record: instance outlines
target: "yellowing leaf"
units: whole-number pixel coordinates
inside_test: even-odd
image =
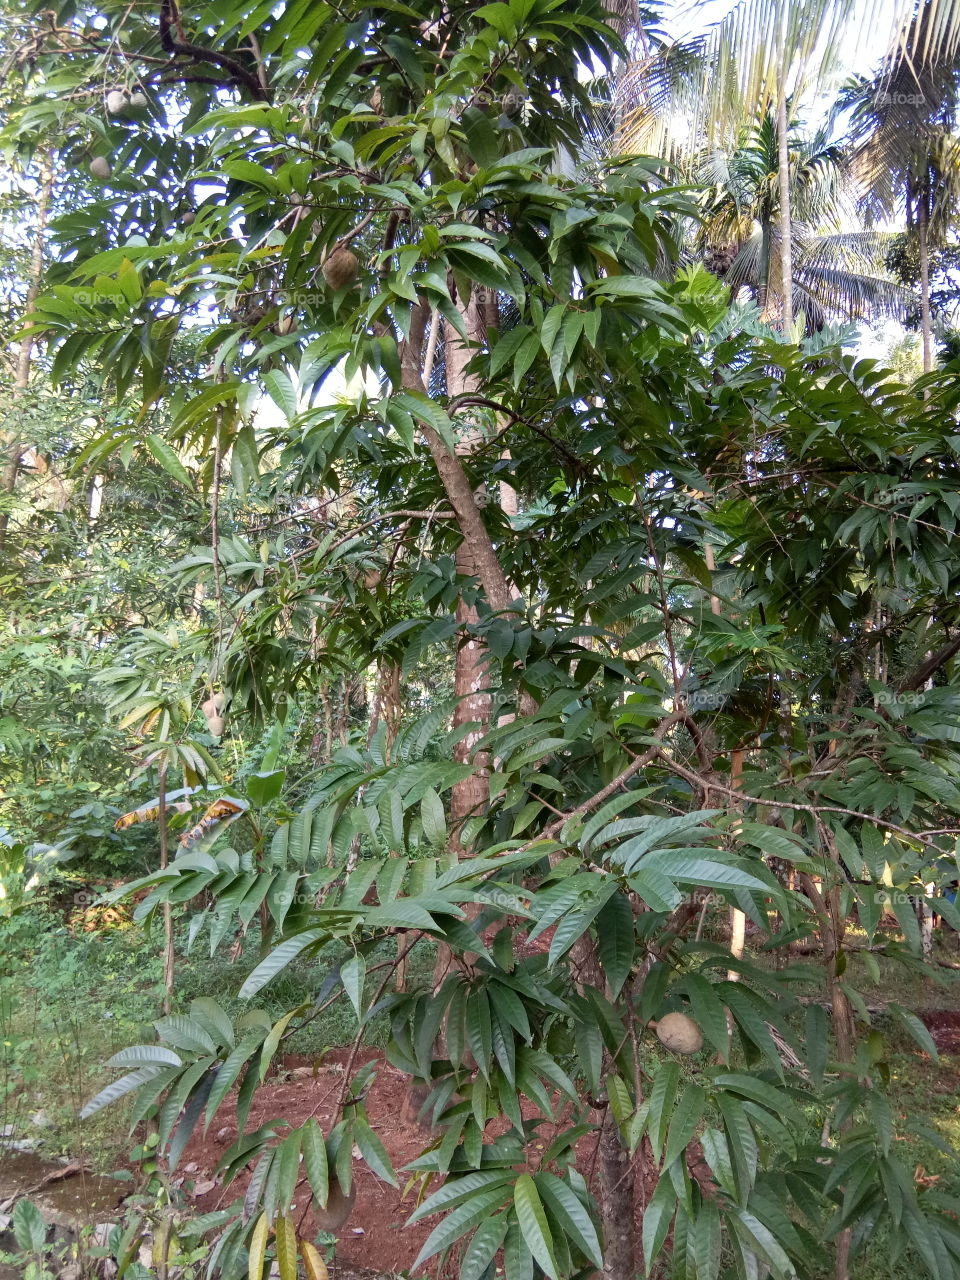
[[[249,1257],[248,1276],[249,1280],[261,1280],[264,1266],[269,1228],[268,1216],[264,1212],[257,1221],[252,1234],[249,1249]]]
[[[298,1273],[297,1252],[297,1239],[293,1219],[288,1214],[277,1219],[275,1230],[276,1234],[277,1261],[280,1274],[280,1280],[297,1280]]]
[[[305,1240],[301,1240],[300,1244],[307,1280],[328,1280],[328,1269],[320,1253],[313,1244]]]

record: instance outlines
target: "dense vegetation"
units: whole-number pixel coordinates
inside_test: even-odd
[[[656,13],[610,14],[595,0],[521,0],[481,5],[299,3],[138,8],[108,2],[7,12],[5,106],[2,574],[0,923],[11,955],[0,992],[6,1108],[37,1080],[26,1004],[84,1003],[110,974],[126,973],[105,1078],[60,1027],[63,1062],[84,1063],[86,1145],[121,1098],[150,1181],[107,1247],[127,1276],[151,1275],[137,1251],[149,1227],[158,1275],[317,1277],[351,1207],[357,1161],[388,1185],[413,1179],[413,1218],[434,1224],[410,1271],[449,1267],[464,1280],[672,1277],[960,1275],[960,1201],[901,1152],[920,1125],[891,1068],[909,1038],[935,1058],[915,994],[948,967],[960,829],[960,409],[955,347],[960,10],[936,0],[900,15],[876,74],[844,83],[835,115],[820,124],[862,14],[842,3],[742,4],[702,36],[675,42]],[[346,1046],[334,1118],[247,1123],[288,1049],[311,1054]],[[421,1154],[397,1171],[370,1110],[371,1042],[409,1081],[410,1108],[426,1119]],[[197,1219],[181,1213],[178,1171],[191,1140],[228,1113],[237,1130],[218,1167],[225,1207]],[[856,328],[893,319],[921,336],[886,364],[863,356]],[[40,1276],[44,1228],[21,1208],[16,1239]]]

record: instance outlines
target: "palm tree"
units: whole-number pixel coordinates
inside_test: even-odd
[[[780,197],[777,210],[780,311],[784,330],[790,332],[793,319],[794,244],[788,104],[837,83],[843,48],[856,43],[860,32],[874,31],[886,22],[892,51],[886,73],[904,70],[918,52],[927,61],[953,58],[960,47],[960,0],[922,0],[918,11],[915,0],[876,0],[866,4],[861,0],[737,0],[723,18],[702,33],[670,44],[637,42],[637,57],[620,78],[618,150],[688,157],[708,148],[733,149],[746,122],[774,114]]]
[[[909,305],[910,293],[886,274],[882,265],[890,234],[847,230],[854,212],[846,195],[850,177],[843,149],[829,142],[825,128],[806,138],[794,126],[789,134],[789,183],[792,193],[790,273],[795,304],[810,329],[818,329],[833,318],[857,319],[880,312],[903,316]],[[691,178],[704,189],[700,203],[702,220],[695,238],[695,250],[708,267],[727,282],[735,295],[741,288],[749,291],[767,321],[782,313],[784,255],[779,136],[774,113],[768,110],[758,123],[742,131],[737,145],[730,151],[717,147],[704,151],[691,166]]]
[[[850,134],[854,169],[863,188],[862,207],[868,222],[900,215],[905,217],[908,233],[916,242],[920,266],[921,318],[924,370],[931,370],[933,329],[930,289],[930,248],[944,244],[960,213],[960,141],[955,134],[960,110],[960,59],[957,52],[934,41],[931,33],[938,20],[937,0],[927,0],[907,34],[906,42],[894,45],[875,77],[858,79],[848,86],[842,102],[852,108]]]

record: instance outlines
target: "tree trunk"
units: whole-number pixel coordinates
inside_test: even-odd
[[[745,948],[746,914],[739,908],[730,906],[730,953],[735,960],[742,960]],[[735,790],[739,789],[742,775],[743,757],[743,750],[734,750],[731,757],[730,785]],[[739,969],[730,969],[727,975],[729,981],[738,981],[740,976]],[[734,835],[739,828],[733,827]]]
[[[164,1015],[170,1015],[172,1008],[174,985],[174,938],[171,902],[167,900],[163,904],[164,948],[164,990],[163,1011]],[[160,865],[161,870],[167,866],[169,861],[168,838],[168,818],[166,797],[167,789],[167,767],[165,759],[159,766],[159,788],[158,820]]]
[[[46,155],[41,162],[40,181],[37,203],[36,231],[32,251],[30,273],[25,303],[25,316],[31,312],[40,292],[44,263],[44,238],[47,225],[54,178],[51,156]],[[14,425],[14,437],[7,442],[2,479],[2,493],[10,497],[14,492],[25,442],[21,440]],[[32,337],[28,335],[22,338],[18,350],[14,390],[18,394],[28,390],[34,344]],[[9,521],[9,510],[2,510],[0,514],[0,554],[4,549]]]
[[[773,240],[771,224],[769,218],[764,218],[761,224],[761,247],[760,278],[758,282],[756,300],[761,320],[770,323],[772,319],[770,308],[770,276]]]
[[[791,337],[794,321],[793,294],[792,222],[787,102],[785,76],[785,67],[781,58],[776,117],[778,150],[780,230],[780,245],[782,329],[786,337]]]
[[[634,1280],[637,1270],[635,1263],[635,1175],[634,1160],[623,1142],[609,1104],[601,1113],[597,1147],[598,1201],[603,1231],[603,1280]],[[597,945],[587,931],[575,944],[572,951],[579,990],[592,986],[609,997],[610,993],[603,976]],[[604,1051],[604,1075],[613,1068],[608,1054]]]
[[[624,1145],[613,1117],[608,1107],[598,1141],[598,1165],[600,1200],[604,1234],[603,1277],[607,1280],[634,1280],[636,1273],[634,1243],[634,1173],[632,1157]]]
[[[918,234],[921,294],[921,319],[923,362],[923,367],[925,374],[933,369],[932,324],[930,297],[928,220],[927,199],[925,191],[918,200]]]
[[[431,427],[423,425],[422,432],[465,542],[469,544],[477,574],[491,609],[500,612],[514,611],[514,593],[500,563],[469,480],[459,457],[448,448],[438,433]],[[421,359],[428,311],[425,303],[420,303],[414,309],[411,319],[409,338],[404,342],[401,353],[403,384],[405,388],[426,396],[427,392],[422,376]]]
[[[476,745],[490,727],[491,699],[487,689],[489,679],[486,647],[467,630],[479,617],[476,608],[461,599],[456,615],[461,628],[455,666],[454,691],[456,702],[453,719],[454,731],[471,726],[453,749],[456,762],[473,764],[472,774],[453,786],[451,793],[451,820],[454,847],[461,853],[466,851],[461,836],[463,823],[483,811],[488,801],[489,762],[483,754],[475,756]],[[468,299],[460,299],[458,304],[467,332],[467,343],[448,326],[444,352],[448,398],[480,392],[480,380],[465,370],[475,351],[471,344],[485,340],[486,318],[482,300],[475,291]],[[479,577],[478,558],[473,540],[465,536],[458,549],[456,564],[458,573],[467,577]],[[482,431],[467,425],[461,431],[455,447],[458,457],[468,457],[483,441]]]

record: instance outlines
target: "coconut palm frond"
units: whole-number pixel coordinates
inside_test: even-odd
[[[807,304],[820,313],[820,324],[825,318],[840,317],[852,320],[886,316],[904,321],[917,303],[913,292],[888,278],[868,275],[840,268],[800,264],[795,273],[795,293],[802,305]]]
[[[897,0],[894,12],[895,32],[887,58],[888,67],[894,72],[915,63],[954,58],[960,51],[960,2],[956,0],[927,0],[919,9],[912,0]]]
[[[798,228],[795,236],[798,250],[805,265],[816,269],[834,267],[880,275],[884,274],[887,254],[900,235],[895,232],[861,231],[810,235],[802,228]]]

